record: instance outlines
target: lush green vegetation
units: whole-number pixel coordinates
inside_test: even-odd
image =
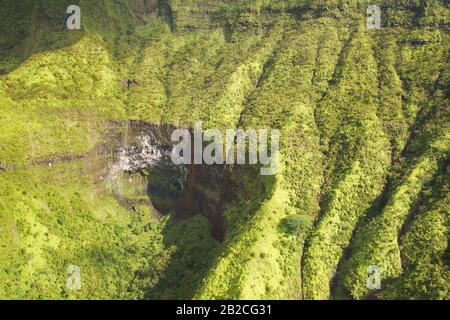
[[[366,9],[371,1],[237,0],[227,1],[199,0],[138,0],[20,1],[6,0],[0,8],[0,298],[63,299],[329,299],[448,299],[450,280],[448,245],[450,119],[449,110],[449,6],[443,1],[380,1],[383,29],[369,31],[365,26]],[[280,169],[276,176],[260,176],[258,166],[233,166],[220,168],[230,181],[211,175],[194,181],[204,204],[184,215],[173,210],[183,192],[178,180],[161,170],[119,173],[113,183],[104,177],[113,160],[109,154],[87,154],[98,146],[111,148],[120,143],[125,118],[188,127],[201,120],[204,128],[234,129],[269,128],[281,130]],[[79,4],[82,10],[82,31],[69,31],[64,28],[65,9],[70,4]],[[220,208],[219,216],[223,221],[224,242],[213,238],[214,222],[206,211],[204,201]],[[69,265],[80,266],[82,279],[81,290],[69,290],[66,285]],[[383,289],[372,291],[367,288],[368,266],[380,266]],[[128,89],[126,80],[138,81]]]
[[[51,167],[41,166],[25,171],[0,175],[2,196],[1,209],[1,248],[2,252],[0,274],[2,281],[0,288],[0,297],[4,299],[9,298],[54,299],[65,298],[69,299],[84,298],[102,299],[109,298],[142,298],[144,294],[142,285],[134,281],[134,274],[146,264],[151,264],[151,269],[154,274],[152,281],[159,278],[170,253],[170,249],[165,249],[161,233],[164,223],[157,220],[152,208],[147,206],[142,206],[132,215],[118,204],[114,197],[107,190],[107,186],[95,186],[92,182],[96,175],[82,172],[87,169],[81,163],[55,165]],[[66,287],[68,265],[76,265],[81,268],[82,284],[80,291],[70,291]],[[138,254],[141,258],[135,259]]]

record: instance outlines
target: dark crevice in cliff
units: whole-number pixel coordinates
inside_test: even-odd
[[[223,213],[225,206],[235,198],[233,194],[233,188],[229,173],[223,166],[216,165],[212,166],[202,165],[191,165],[188,170],[185,186],[182,194],[175,204],[176,219],[182,219],[189,218],[197,214],[201,214],[208,218],[211,224],[213,237],[220,242],[224,241],[226,233]]]

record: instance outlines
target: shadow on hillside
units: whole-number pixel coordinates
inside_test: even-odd
[[[153,287],[148,289],[145,295],[145,299],[159,299],[166,300],[171,299],[182,300],[194,298],[201,288],[204,280],[208,274],[217,264],[222,253],[228,242],[232,242],[239,235],[235,230],[239,223],[255,213],[264,201],[273,193],[275,185],[275,177],[254,176],[255,170],[247,170],[240,168],[238,174],[231,174],[234,178],[231,191],[240,193],[230,197],[229,192],[224,192],[225,197],[216,203],[221,211],[214,214],[220,214],[220,220],[224,221],[223,212],[229,210],[235,213],[234,218],[238,221],[233,221],[234,230],[223,230],[223,239],[217,239],[215,228],[215,218],[210,216],[207,212],[198,212],[185,217],[176,213],[172,215],[167,223],[163,233],[165,247],[173,249],[171,260],[159,282]],[[244,191],[246,187],[236,184],[248,182],[252,181],[250,188],[254,187],[253,183],[262,187],[253,193]],[[253,203],[246,212],[240,211],[241,202]],[[200,204],[197,208],[201,211],[205,209],[202,204],[207,199],[193,199]],[[223,184],[223,180],[215,180],[214,183],[219,186],[231,187],[231,185]],[[195,193],[195,196],[202,196],[201,193]],[[196,183],[201,184],[198,179]]]
[[[104,3],[91,3],[78,0],[66,0],[52,1],[48,0],[34,1],[3,0],[2,7],[0,11],[0,75],[10,73],[16,69],[33,55],[44,52],[49,52],[69,47],[77,42],[88,33],[94,33],[100,36],[106,43],[106,48],[112,56],[119,59],[130,54],[130,47],[137,46],[139,41],[136,31],[135,17],[129,8],[118,2],[111,5]],[[68,30],[66,23],[68,15],[66,11],[70,5],[79,5],[81,9],[81,30]]]

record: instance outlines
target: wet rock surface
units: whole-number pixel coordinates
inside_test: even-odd
[[[117,181],[120,175],[125,173],[131,176],[137,174],[143,177],[146,185],[142,187],[146,192],[154,208],[163,214],[171,212],[175,213],[175,218],[180,220],[189,218],[197,214],[201,214],[208,218],[212,226],[213,237],[222,242],[225,236],[225,226],[222,214],[226,203],[233,199],[232,186],[229,170],[225,165],[174,165],[171,159],[171,153],[174,144],[171,140],[171,134],[177,128],[167,125],[157,125],[141,121],[128,120],[121,124],[116,123],[114,131],[120,131],[120,134],[111,134],[112,139],[118,146],[114,148],[112,163],[104,173],[103,178],[111,184],[115,195],[120,201],[124,201]]]

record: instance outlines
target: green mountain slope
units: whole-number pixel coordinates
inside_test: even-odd
[[[385,299],[448,299],[450,278],[448,250],[449,210],[448,184],[449,144],[449,38],[450,7],[446,1],[377,1],[382,11],[382,29],[366,29],[366,10],[372,1],[256,0],[149,0],[59,1],[4,0],[0,10],[0,299]],[[199,166],[180,173],[169,166],[117,169],[127,147],[142,140],[141,131],[151,127],[149,136],[159,138],[170,126],[191,127],[200,120],[205,129],[280,129],[279,174],[261,177],[258,166]],[[64,24],[67,5],[79,4],[82,14],[82,30],[67,31]],[[77,291],[67,287],[71,265],[81,269],[81,286]],[[371,265],[380,269],[381,289],[371,290],[367,285]]]

